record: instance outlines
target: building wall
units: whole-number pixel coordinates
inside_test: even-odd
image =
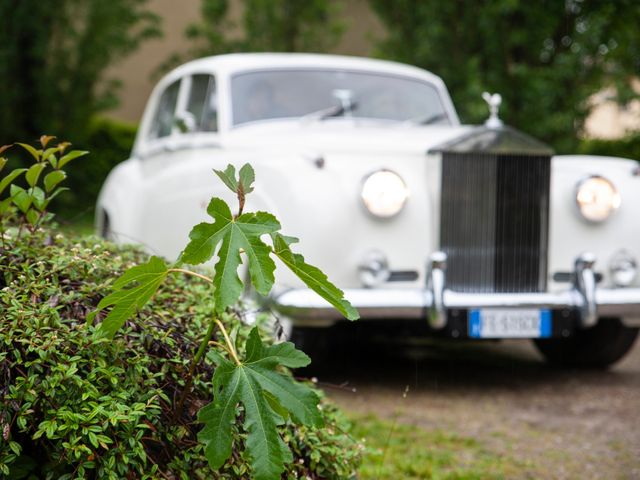
[[[158,78],[158,68],[172,53],[184,53],[189,47],[189,42],[183,34],[187,26],[199,20],[201,0],[150,0],[149,9],[162,16],[162,27],[164,34],[162,38],[150,40],[142,44],[140,48],[130,56],[116,64],[107,72],[107,76],[120,79],[123,83],[120,96],[121,102],[119,107],[109,112],[109,117],[135,123],[139,121],[149,95]],[[341,0],[342,16],[347,28],[332,53],[366,56],[370,55],[375,40],[384,34],[384,29],[368,5],[367,0]],[[238,18],[240,13],[240,0],[234,0],[230,9],[230,18]]]
[[[585,123],[585,136],[591,138],[614,139],[622,137],[628,132],[640,130],[640,101],[635,100],[625,107],[621,107],[611,99],[615,92],[611,89],[605,89],[593,96],[591,100],[595,107],[591,114],[587,119]],[[640,80],[634,81],[634,90],[640,94]]]

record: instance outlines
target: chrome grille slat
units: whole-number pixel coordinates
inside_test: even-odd
[[[447,289],[464,292],[539,292],[546,290],[546,274],[549,200],[550,156],[541,155],[500,154],[485,152],[445,152],[442,157],[441,249],[448,255]]]

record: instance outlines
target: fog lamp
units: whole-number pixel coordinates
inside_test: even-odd
[[[635,279],[637,274],[637,262],[634,256],[624,250],[617,252],[610,262],[609,269],[613,283],[618,287],[627,287],[631,285]]]
[[[386,257],[382,252],[377,251],[373,251],[368,253],[358,267],[359,276],[362,284],[367,288],[372,288],[378,286],[387,281],[390,275],[390,271],[388,265],[388,261]]]

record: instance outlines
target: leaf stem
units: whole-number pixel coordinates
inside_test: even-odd
[[[239,204],[239,210],[237,215],[236,218],[242,215],[244,209],[245,201],[245,195],[241,185],[240,184],[237,192],[237,196]]]
[[[230,353],[234,360],[236,365],[240,366],[241,362],[238,357],[234,346],[230,339],[226,330],[224,326],[216,317],[215,322],[221,331],[224,337]]]
[[[220,348],[225,351],[230,355],[232,355],[232,354],[227,345],[224,343],[219,342],[211,340],[209,343],[209,344]]]
[[[174,412],[174,420],[178,419],[181,415],[186,398],[191,389],[194,374],[197,366],[205,352],[209,342],[213,334],[216,324],[219,321],[215,318],[210,322],[206,333],[195,355],[192,360],[187,374],[187,378],[177,406]]]
[[[177,272],[186,274],[194,276],[202,279],[208,282],[213,284],[213,279],[204,275],[186,269],[176,268],[172,268],[167,271],[172,272]]]

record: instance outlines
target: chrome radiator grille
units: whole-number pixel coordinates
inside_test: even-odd
[[[477,152],[442,152],[442,183],[440,239],[441,249],[448,255],[447,270],[447,288],[463,292],[537,292],[546,290],[550,164],[550,156],[485,153]]]

